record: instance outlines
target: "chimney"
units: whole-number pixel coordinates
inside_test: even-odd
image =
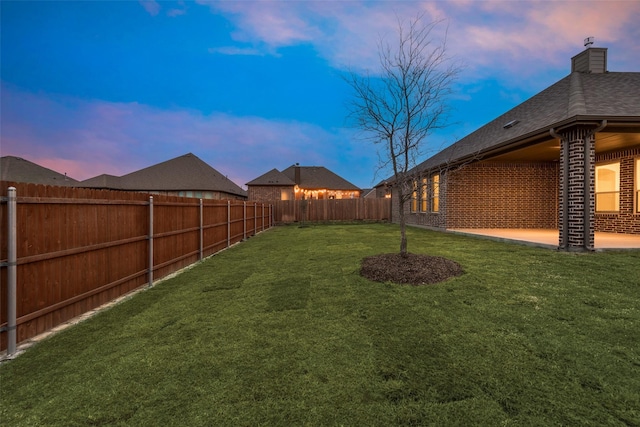
[[[588,47],[582,52],[575,56],[571,60],[571,72],[588,73],[607,73],[607,48],[591,47],[591,44],[584,44]]]
[[[300,174],[300,168],[299,163],[296,163],[294,170],[295,175],[294,176],[294,182],[299,185],[301,183]]]

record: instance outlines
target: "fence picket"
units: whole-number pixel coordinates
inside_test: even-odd
[[[385,198],[361,198],[357,199],[333,199],[311,200],[283,200],[275,201],[273,207],[273,223],[314,222],[349,221],[355,220],[368,221],[389,221],[391,217],[391,199]]]

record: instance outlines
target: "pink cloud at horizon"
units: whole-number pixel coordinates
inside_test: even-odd
[[[3,88],[3,105],[8,113],[2,116],[2,154],[21,157],[81,181],[102,174],[121,176],[189,152],[193,153],[241,186],[273,168],[284,168],[294,163],[326,166],[339,173],[353,173],[353,169],[346,172],[340,162],[349,160],[340,149],[358,145],[352,135],[342,130],[331,133],[314,124],[271,120],[259,117],[240,117],[219,113],[205,115],[200,112],[182,109],[166,110],[136,103],[118,103],[95,100],[65,99],[25,93],[11,87]],[[361,182],[370,182],[372,165],[364,164],[363,169],[368,171],[367,176],[357,178]],[[41,125],[43,120],[52,124],[44,129]]]

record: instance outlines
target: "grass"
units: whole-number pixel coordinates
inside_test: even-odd
[[[5,426],[47,425],[84,426],[99,425],[272,426],[509,425],[640,425],[640,251],[583,254],[567,253],[409,228],[409,251],[447,257],[463,265],[465,275],[437,285],[414,287],[367,281],[358,274],[360,260],[368,255],[397,251],[399,230],[392,224],[278,227],[214,256],[199,265],[33,347],[18,358],[0,366],[0,419]]]

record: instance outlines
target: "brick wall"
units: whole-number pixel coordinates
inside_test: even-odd
[[[446,190],[446,175],[442,174],[439,179],[440,195],[438,212],[422,212],[411,212],[412,201],[408,200],[405,204],[405,217],[407,224],[418,225],[436,228],[447,228],[445,211],[446,213],[446,198],[444,197]],[[393,202],[393,209],[392,213],[394,222],[399,222],[398,218],[399,206],[395,192],[392,192]],[[422,192],[420,182],[417,192],[419,198]],[[419,211],[421,205],[420,200],[418,200],[417,207]],[[427,206],[431,206],[431,202],[427,202]],[[429,181],[429,186],[431,186],[431,181]]]
[[[596,156],[596,163],[616,161],[620,161],[620,209],[618,213],[595,214],[595,231],[604,232],[611,232],[633,234],[640,234],[640,214],[634,213],[634,203],[636,203],[634,195],[635,187],[634,181],[635,165],[635,161],[640,155],[640,148],[636,148],[625,151]]]
[[[253,201],[262,202],[266,202],[278,200],[283,200],[282,195],[284,191],[288,196],[288,200],[294,200],[294,191],[292,186],[249,186],[248,191],[248,200]]]
[[[450,174],[447,184],[446,228],[557,228],[558,172],[558,164],[553,162],[541,163],[502,163],[478,162],[466,166]]]
[[[559,164],[555,162],[537,163],[502,163],[478,162],[466,166],[459,170],[441,176],[441,184],[440,213],[410,212],[411,201],[406,203],[405,208],[407,223],[442,228],[542,228],[559,229],[560,196]],[[636,185],[634,179],[636,158],[640,158],[640,147],[619,152],[595,156],[595,164],[620,160],[620,211],[615,214],[590,214],[589,220],[594,225],[595,231],[640,234],[640,213],[634,213]],[[394,196],[393,209],[393,221],[398,222],[398,204]],[[577,211],[584,210],[584,205],[572,207]],[[594,181],[590,179],[589,186],[591,190],[594,186]],[[583,182],[585,177],[578,177],[577,182]]]

